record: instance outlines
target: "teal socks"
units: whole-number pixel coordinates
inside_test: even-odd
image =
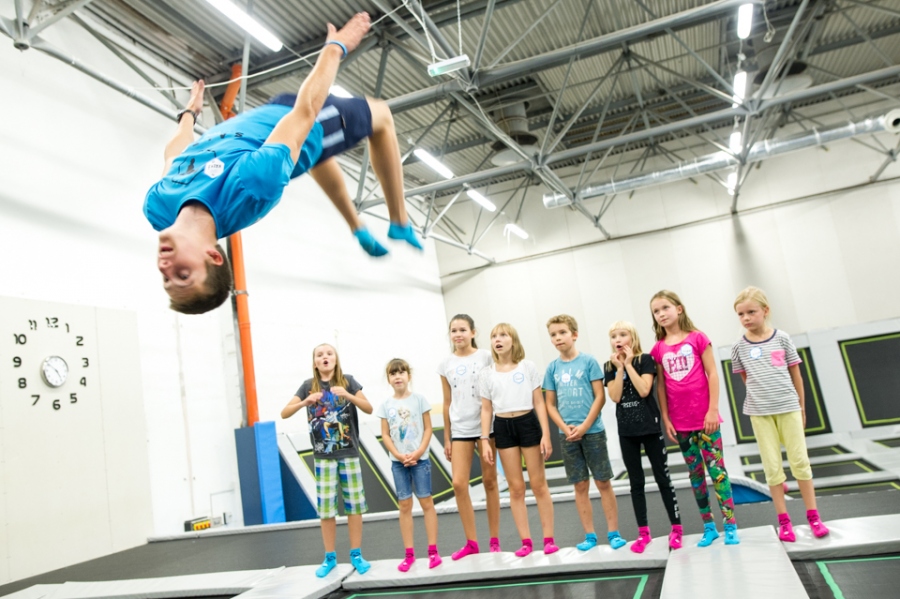
[[[324,561],[315,573],[318,578],[325,578],[337,565],[336,552],[326,552]]]
[[[371,568],[371,564],[362,557],[360,547],[355,549],[351,549],[350,554],[350,562],[359,574],[364,574]]]
[[[374,257],[380,257],[385,255],[389,252],[385,247],[380,244],[365,227],[355,230],[353,233],[362,248],[370,255]]]
[[[626,545],[626,541],[620,534],[618,530],[608,532],[607,538],[610,545],[613,549],[618,549]]]
[[[716,528],[715,522],[709,522],[704,524],[704,532],[702,538],[698,543],[698,547],[709,547],[715,539],[719,538],[719,534]]]
[[[422,250],[424,249],[415,232],[412,226],[408,221],[406,225],[400,225],[399,223],[391,222],[388,231],[388,237],[391,239],[405,241],[418,250]]]
[[[576,548],[581,551],[587,551],[597,546],[598,542],[598,536],[594,533],[587,533],[583,542],[576,545]]]
[[[737,527],[736,523],[724,523],[725,537],[725,545],[736,545],[740,543],[740,540],[737,533]]]

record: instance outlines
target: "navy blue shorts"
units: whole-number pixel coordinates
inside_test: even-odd
[[[351,149],[361,141],[372,135],[372,117],[370,108],[366,99],[357,97],[346,98],[329,95],[316,119],[323,128],[323,150],[317,164]],[[268,103],[292,106],[296,103],[296,94],[283,93],[270,99]]]

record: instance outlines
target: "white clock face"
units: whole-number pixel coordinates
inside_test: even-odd
[[[44,359],[41,365],[41,374],[45,383],[54,388],[60,387],[66,382],[68,375],[68,366],[64,359],[58,356],[51,356]]]

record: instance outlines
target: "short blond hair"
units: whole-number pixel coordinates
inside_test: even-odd
[[[573,333],[578,333],[578,326],[576,321],[573,317],[566,314],[561,314],[551,317],[546,324],[546,325],[549,330],[550,325],[557,324],[564,324]]]
[[[737,305],[745,301],[753,301],[759,304],[764,309],[769,309],[769,305],[767,297],[764,291],[757,287],[753,286],[749,286],[738,294],[734,302],[733,307],[736,310]]]
[[[517,364],[525,358],[525,352],[515,328],[511,325],[507,323],[499,323],[492,328],[491,337],[498,332],[505,332],[511,337],[513,344],[511,355],[512,361]],[[500,359],[491,342],[491,352],[495,363]]]
[[[610,337],[614,331],[619,330],[627,331],[632,336],[632,352],[635,358],[639,357],[643,352],[641,348],[639,335],[634,325],[627,321],[617,321],[611,324],[608,333]]]

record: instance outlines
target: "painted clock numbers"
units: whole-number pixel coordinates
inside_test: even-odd
[[[46,317],[36,320],[31,318],[27,322],[27,329],[12,334],[13,349],[12,366],[16,374],[16,387],[27,395],[31,406],[38,408],[47,408],[58,411],[78,403],[80,390],[87,390],[89,383],[90,356],[86,355],[84,335],[74,335],[73,326],[57,317]],[[41,332],[52,332],[53,340],[50,344]],[[39,344],[37,348],[33,349],[29,345]]]

